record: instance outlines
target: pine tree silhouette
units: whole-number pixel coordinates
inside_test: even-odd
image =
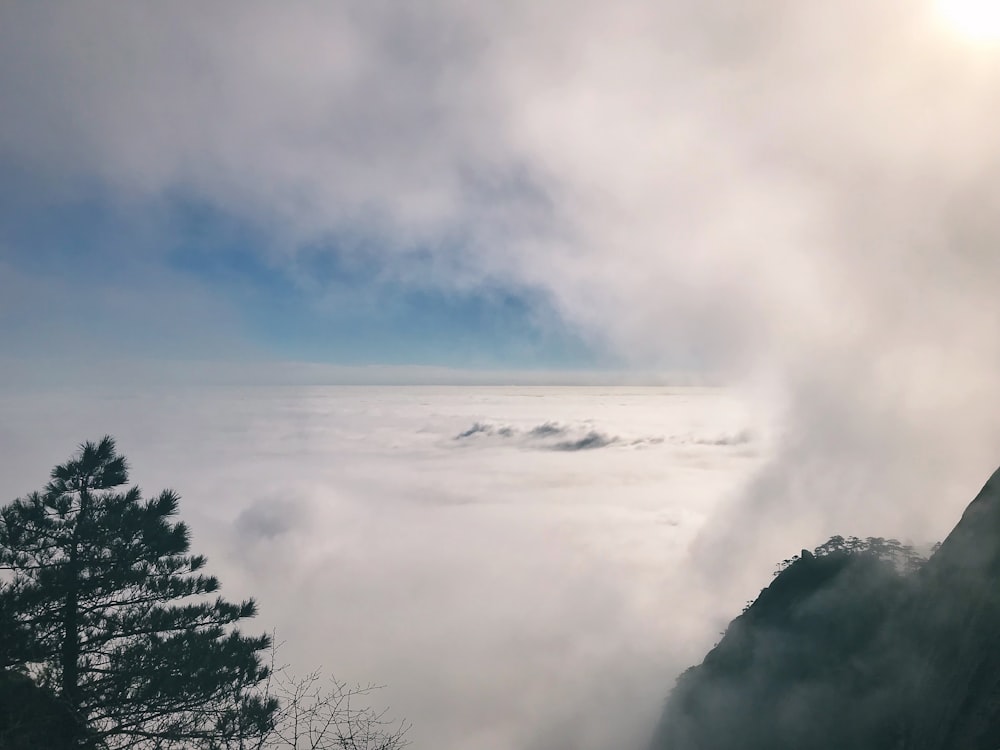
[[[268,636],[245,637],[234,624],[257,613],[253,599],[234,604],[212,596],[219,588],[219,580],[202,572],[206,558],[191,554],[188,526],[172,520],[178,509],[178,496],[170,490],[145,500],[137,487],[122,489],[128,482],[128,465],[109,436],[96,443],[84,443],[73,458],[53,470],[47,487],[0,509],[0,665],[24,673],[86,724],[90,739],[110,748],[238,747],[249,738],[262,736],[271,723],[278,703],[255,696],[253,687],[269,675],[259,656],[271,644]]]

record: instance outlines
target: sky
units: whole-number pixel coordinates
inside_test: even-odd
[[[0,129],[0,274],[4,357],[30,362],[57,359],[80,367],[96,360],[295,361],[353,365],[428,365],[475,369],[631,369],[739,373],[763,365],[781,373],[814,347],[845,351],[887,341],[911,356],[900,329],[965,350],[979,346],[967,323],[997,269],[989,245],[996,149],[989,124],[995,114],[996,45],[949,22],[946,2],[851,2],[826,10],[767,0],[734,11],[727,3],[507,3],[502,10],[461,2],[426,2],[403,9],[392,3],[215,3],[210,11],[191,3],[3,3],[0,92],[10,105]]]
[[[498,382],[516,382],[516,373],[600,372],[685,374],[756,387],[787,423],[791,471],[815,461],[843,463],[853,507],[866,487],[875,493],[966,492],[951,477],[981,474],[1000,441],[991,416],[1000,343],[995,292],[1000,276],[996,239],[1000,49],[989,8],[969,0],[853,0],[830,7],[761,0],[734,9],[726,2],[512,2],[496,8],[451,0],[418,3],[249,3],[86,2],[57,5],[10,1],[0,4],[0,96],[9,103],[0,127],[0,345],[9,383],[159,378],[202,366],[213,372],[308,371],[313,379],[362,381],[375,366],[383,380],[418,381],[430,372],[497,374]],[[779,468],[766,493],[783,496],[797,481]],[[939,472],[934,488],[914,465]]]
[[[976,0],[850,0],[826,5],[787,0],[623,2],[387,2],[45,3],[4,0],[0,13],[0,390],[17,399],[40,387],[159,382],[666,382],[676,374],[735,386],[777,426],[773,453],[692,540],[692,556],[724,582],[730,560],[758,553],[762,537],[868,524],[935,540],[997,465],[1000,253],[1000,138],[1000,35],[995,10]]]
[[[426,2],[403,9],[387,3],[216,3],[209,12],[193,3],[4,4],[0,91],[10,106],[0,130],[0,236],[5,356],[18,359],[296,361],[357,365],[435,365],[459,368],[654,369],[739,372],[813,344],[845,349],[919,327],[927,337],[975,337],[964,325],[975,289],[987,289],[996,265],[988,248],[996,151],[989,124],[995,111],[996,46],[950,25],[940,3],[851,2],[826,10],[768,0],[734,11],[726,3],[509,3],[501,10],[460,2]]]

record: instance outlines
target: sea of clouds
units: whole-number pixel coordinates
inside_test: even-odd
[[[0,442],[0,488],[6,501],[44,484],[50,466],[68,457],[79,441],[113,433],[133,466],[132,479],[150,494],[168,486],[182,493],[181,515],[191,526],[195,551],[206,554],[230,598],[254,595],[261,613],[251,628],[276,630],[282,658],[302,673],[320,667],[350,681],[384,683],[375,701],[410,719],[415,747],[463,750],[594,750],[644,746],[672,678],[698,659],[742,601],[726,601],[698,571],[688,552],[700,529],[747,482],[768,452],[768,427],[737,393],[715,388],[531,387],[299,387],[158,387],[134,392],[73,389],[3,397]]]

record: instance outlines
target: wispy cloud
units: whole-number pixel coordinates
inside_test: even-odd
[[[586,421],[574,424],[564,424],[548,421],[526,428],[500,423],[478,421],[454,436],[452,440],[479,443],[485,440],[533,450],[543,450],[568,452],[603,448],[613,446],[634,448],[661,443],[665,440],[659,436],[626,438],[601,431]]]

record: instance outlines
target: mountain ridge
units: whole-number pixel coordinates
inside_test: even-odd
[[[813,553],[806,551],[789,561],[749,607],[731,622],[720,642],[706,656],[702,664],[683,673],[669,697],[650,750],[780,750],[787,748],[882,750],[995,750],[1000,744],[1000,585],[1000,469],[996,470],[970,504],[959,521],[929,560],[917,566],[910,549],[892,540],[834,538]]]

